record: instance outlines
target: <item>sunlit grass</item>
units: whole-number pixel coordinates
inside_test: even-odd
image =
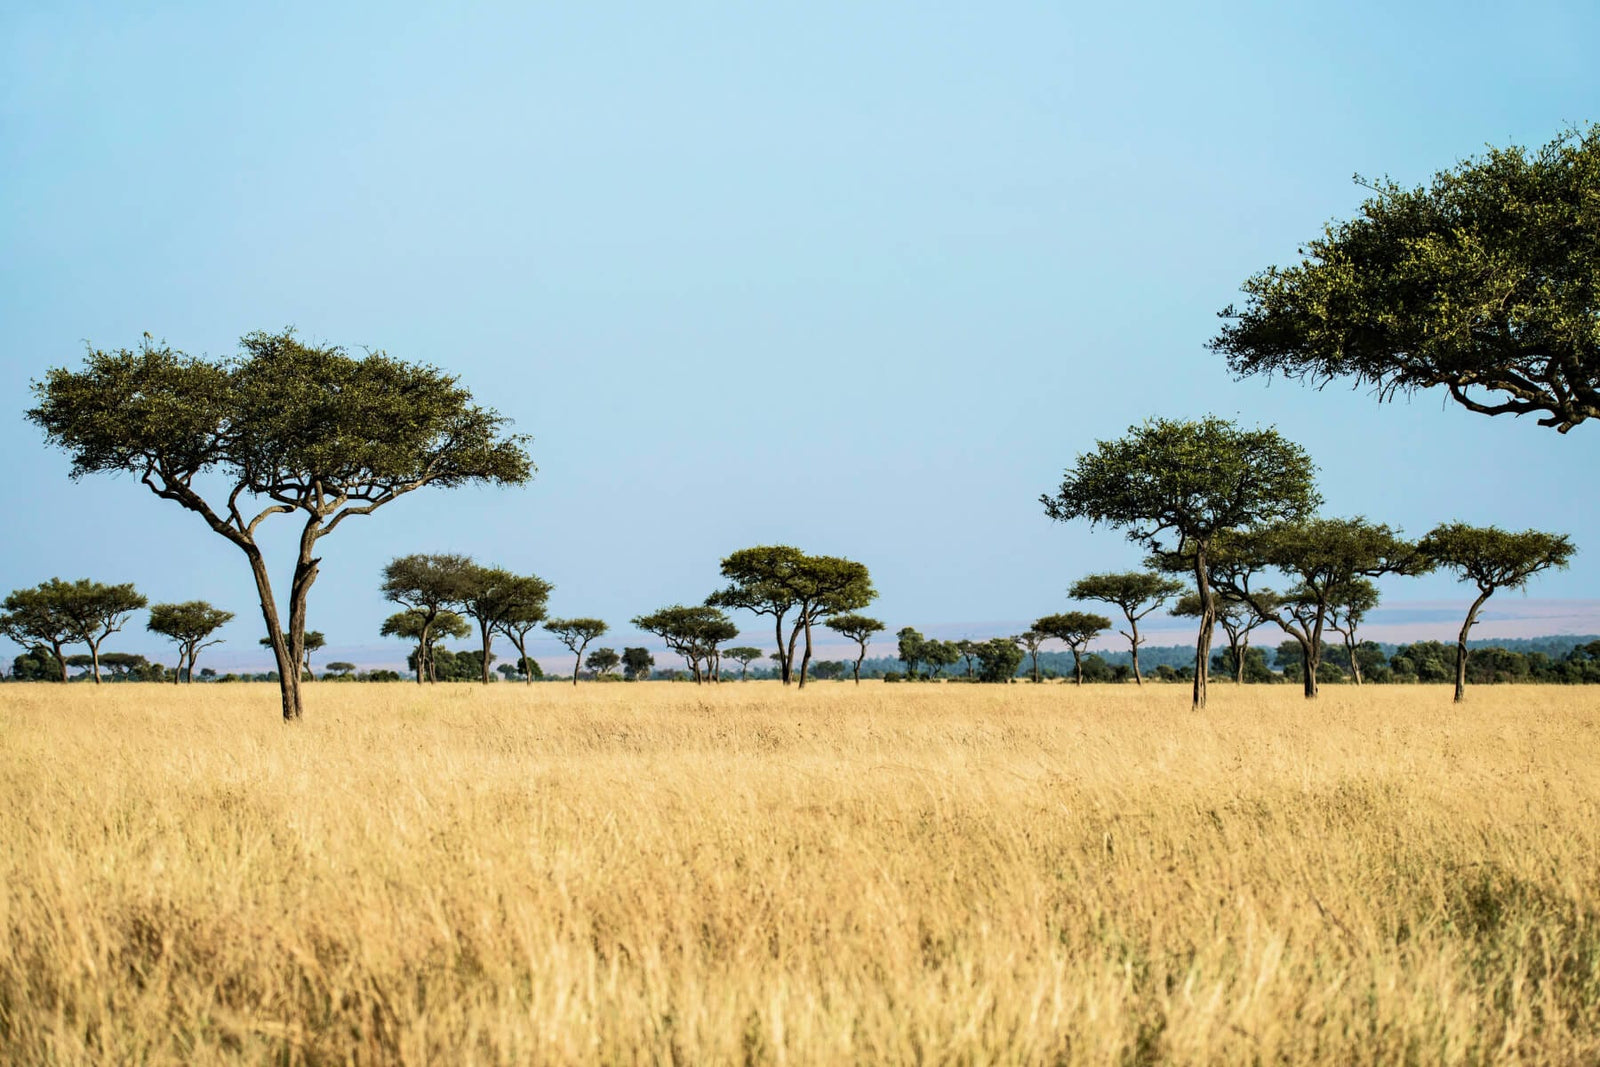
[[[1288,687],[1214,687],[1211,709],[1191,714],[1185,687],[818,684],[796,693],[773,683],[441,686],[315,684],[302,726],[282,727],[273,686],[0,686],[0,1062],[13,1063],[1255,1062],[1586,1063],[1600,1062],[1600,691],[1533,687],[1478,688],[1457,708],[1442,687],[1329,687],[1310,705]]]

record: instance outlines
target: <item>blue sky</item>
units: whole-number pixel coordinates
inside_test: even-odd
[[[356,5],[80,4],[21,0],[0,11],[0,384],[0,446],[10,460],[0,589],[58,576],[135,581],[156,600],[206,598],[239,612],[229,643],[241,653],[261,630],[239,553],[129,479],[66,480],[66,465],[22,419],[30,380],[95,346],[133,346],[145,330],[193,353],[226,354],[245,331],[294,324],[305,336],[445,366],[532,436],[539,477],[524,491],[419,493],[329,539],[310,614],[337,647],[371,645],[387,608],[374,591],[383,561],[409,551],[465,551],[554,581],[553,611],[613,621],[710,592],[721,554],[779,540],[868,563],[892,626],[980,625],[1061,610],[1066,586],[1083,572],[1134,565],[1139,554],[1115,532],[1049,524],[1036,501],[1079,452],[1149,416],[1219,415],[1276,426],[1315,454],[1329,513],[1369,515],[1419,533],[1445,519],[1570,531],[1582,550],[1572,570],[1535,586],[1538,597],[1600,598],[1596,425],[1562,437],[1532,424],[1463,413],[1433,394],[1382,407],[1362,392],[1234,380],[1204,346],[1241,281],[1361,202],[1353,172],[1415,182],[1488,144],[1542,144],[1566,125],[1600,118],[1600,10],[1591,4],[1258,4]],[[1446,576],[1389,584],[1393,601],[1460,598]]]

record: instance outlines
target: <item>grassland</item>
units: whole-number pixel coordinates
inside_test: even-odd
[[[1353,1063],[1594,1063],[1600,1060],[1600,691],[1527,687],[1480,688],[1458,709],[1442,688],[1329,688],[1314,706],[1286,688],[1216,686],[1211,709],[1193,715],[1182,687],[815,685],[800,694],[774,685],[313,685],[304,725],[282,727],[272,686],[0,686],[0,1063]]]

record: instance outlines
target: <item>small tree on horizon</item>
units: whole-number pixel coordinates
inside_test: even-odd
[[[1013,641],[1026,650],[1031,660],[1031,681],[1037,685],[1041,680],[1038,659],[1038,654],[1041,646],[1050,636],[1040,632],[1035,629],[1031,629],[1014,637]]]
[[[1434,566],[1454,572],[1460,580],[1473,582],[1480,593],[1470,606],[1457,639],[1454,702],[1464,702],[1465,694],[1468,638],[1483,605],[1497,590],[1524,588],[1533,577],[1548,569],[1565,569],[1577,550],[1568,536],[1532,530],[1509,532],[1496,527],[1474,527],[1460,522],[1439,525],[1422,538],[1417,551]]]
[[[869,642],[873,635],[886,629],[884,623],[878,619],[855,613],[834,615],[824,624],[831,630],[858,643],[858,655],[854,662],[854,681],[859,686],[861,665],[864,660]]]
[[[1109,617],[1092,613],[1074,611],[1041,617],[1034,622],[1032,629],[1040,634],[1059,640],[1066,644],[1074,659],[1075,683],[1080,687],[1083,683],[1082,656],[1088,644],[1102,632],[1113,627]]]
[[[575,656],[573,686],[577,685],[583,662],[584,652],[588,644],[608,631],[608,625],[601,619],[580,617],[551,619],[544,623],[544,629],[558,638]]]
[[[1132,672],[1137,685],[1142,686],[1143,679],[1138,657],[1139,646],[1145,642],[1138,630],[1139,620],[1164,605],[1168,600],[1184,591],[1185,584],[1157,572],[1129,572],[1092,574],[1080,579],[1069,588],[1068,595],[1071,599],[1097,601],[1115,605],[1122,611],[1130,629],[1119,632],[1130,641]]]
[[[598,678],[608,675],[617,668],[621,661],[621,657],[613,648],[601,647],[588,654],[585,664],[594,674]]]
[[[749,663],[761,658],[764,654],[762,649],[752,646],[737,646],[724,649],[723,653],[740,664],[740,682],[745,681]]]
[[[195,663],[200,650],[222,642],[221,638],[208,639],[219,628],[234,618],[234,613],[215,608],[206,601],[198,600],[180,603],[164,603],[151,606],[146,628],[151,632],[170,638],[178,644],[178,662],[173,674],[173,681],[175,685],[184,677],[186,659],[188,681],[192,683]]]

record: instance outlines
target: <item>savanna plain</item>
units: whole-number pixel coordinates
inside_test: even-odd
[[[0,1063],[392,1063],[1600,1063],[1600,690],[1519,686],[1477,688],[1458,708],[1439,687],[1329,687],[1311,704],[1289,686],[1214,686],[1210,708],[1195,714],[1183,686],[811,684],[803,692],[768,684],[314,684],[303,724],[283,726],[273,685],[3,685],[0,695]]]

